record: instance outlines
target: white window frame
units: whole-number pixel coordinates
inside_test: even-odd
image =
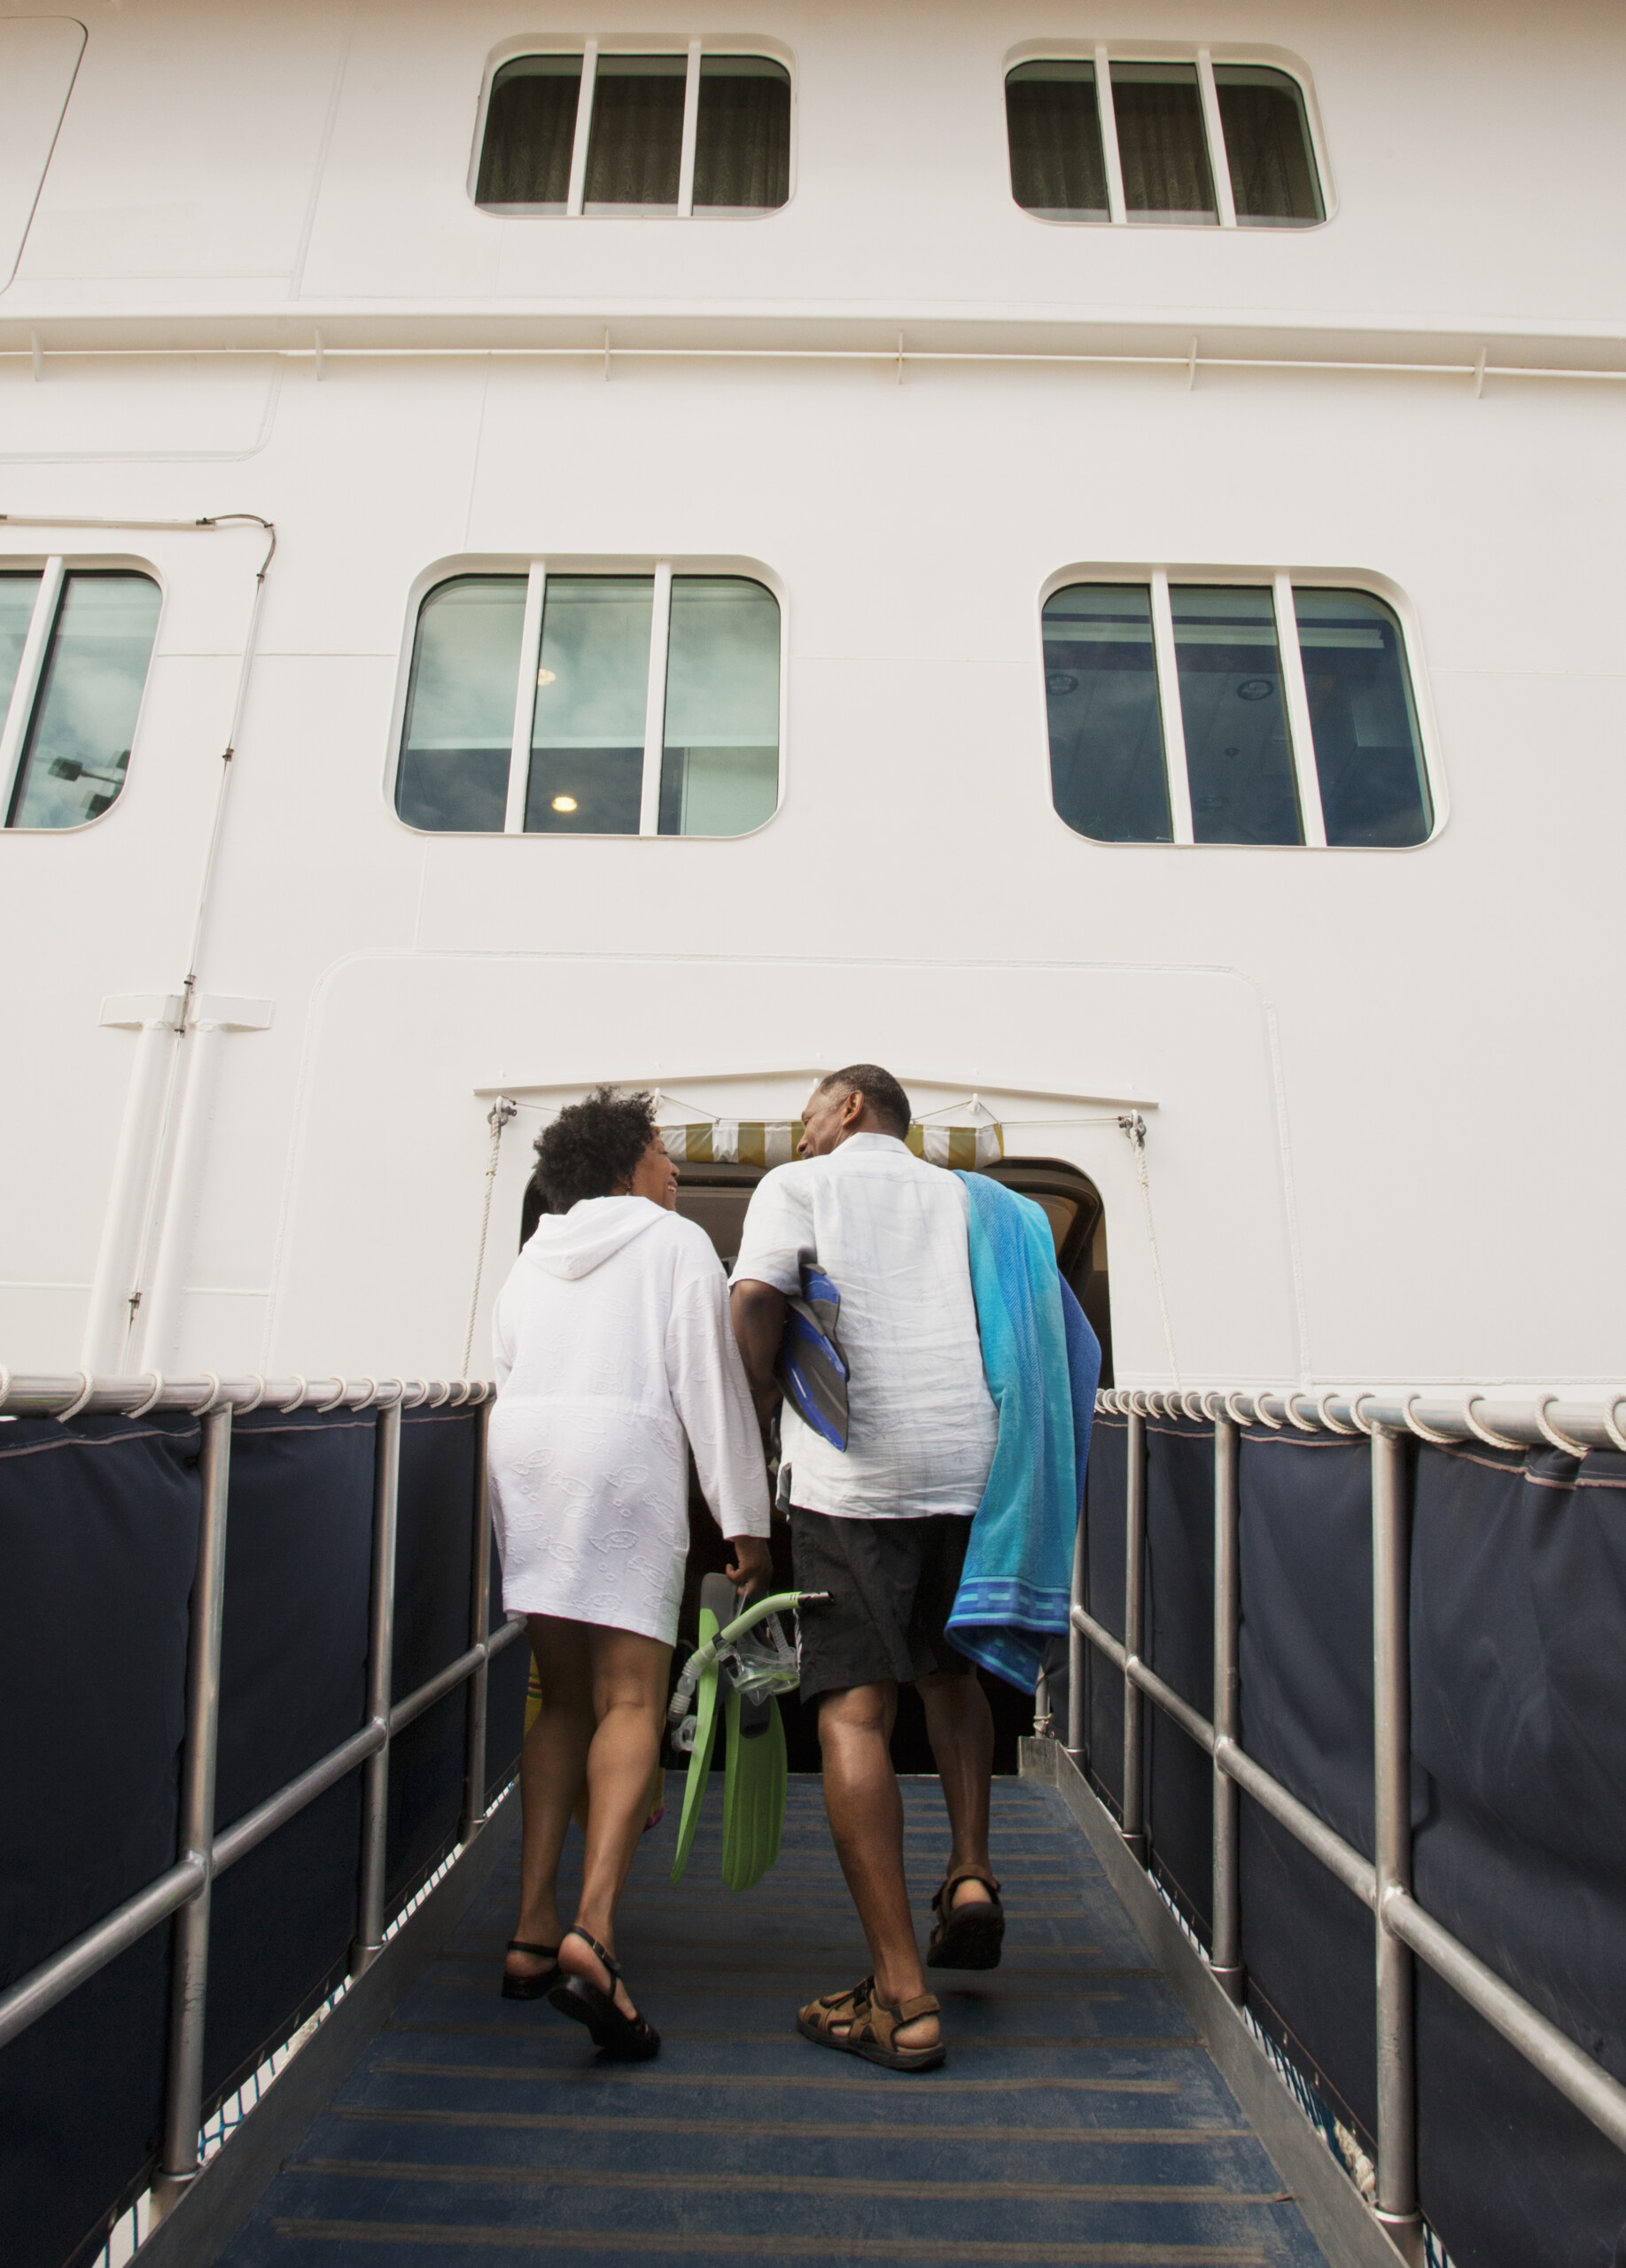
[[[544,40],[534,36],[507,41],[487,59],[478,106],[467,190],[478,210],[497,219],[506,217],[734,221],[771,220],[788,207],[796,196],[797,83],[793,57],[777,38],[694,38],[681,45],[660,36]],[[632,208],[588,214],[584,201],[597,64],[600,58],[624,55],[687,58],[686,86],[677,206],[654,214]],[[769,208],[710,208],[696,215],[693,198],[702,58],[733,55],[758,58],[782,65],[790,79],[790,122],[786,205]],[[497,75],[508,63],[532,55],[581,57],[582,67],[565,209],[480,205],[476,195],[492,92]]]
[[[1053,816],[1070,839],[1105,850],[1184,850],[1281,853],[1330,850],[1342,855],[1406,855],[1427,848],[1439,837],[1449,819],[1449,798],[1416,613],[1404,592],[1387,579],[1366,571],[1177,563],[1082,563],[1052,574],[1040,587],[1038,612],[1038,669],[1046,796]],[[1056,810],[1050,773],[1049,712],[1044,660],[1044,609],[1058,590],[1078,585],[1116,583],[1150,589],[1153,638],[1172,841],[1122,841],[1084,835]],[[1303,843],[1252,844],[1196,843],[1193,821],[1170,590],[1171,585],[1269,588],[1272,600],[1289,742],[1304,836]],[[1432,811],[1429,834],[1415,844],[1328,844],[1293,594],[1314,588],[1358,592],[1376,598],[1391,610],[1398,624]]]
[[[445,560],[419,574],[410,588],[382,789],[392,819],[416,840],[656,842],[743,842],[774,823],[785,801],[788,697],[788,598],[781,579],[759,561],[735,557],[674,555],[628,558],[570,555],[548,559],[480,556]],[[524,821],[531,759],[537,674],[540,667],[547,582],[549,576],[653,577],[654,585],[639,828],[635,835],[525,829]],[[779,610],[778,770],[774,809],[754,828],[732,835],[662,834],[658,827],[672,590],[673,578],[724,577],[756,581],[771,594]],[[401,819],[395,802],[414,655],[422,606],[433,591],[454,579],[496,576],[525,578],[526,589],[502,831],[420,828]]]
[[[122,799],[134,763],[163,625],[164,581],[151,563],[121,554],[109,556],[52,555],[43,558],[0,555],[0,569],[10,574],[40,574],[39,583],[12,695],[0,730],[0,839],[81,832],[106,819]],[[105,810],[68,827],[50,828],[14,825],[9,817],[66,582],[72,574],[100,572],[137,573],[156,585],[159,594],[159,612],[131,735],[131,751],[122,782]]]
[[[1312,79],[1302,58],[1272,48],[1218,43],[1197,45],[1124,41],[1096,42],[1062,39],[1025,42],[1005,56],[1001,69],[1001,100],[1009,74],[1023,64],[1047,61],[1091,61],[1093,66],[1109,203],[1109,221],[1057,221],[1015,205],[1025,218],[1057,227],[1091,226],[1188,228],[1212,234],[1211,222],[1148,222],[1144,217],[1132,220],[1126,212],[1110,72],[1112,63],[1181,63],[1196,68],[1219,229],[1267,234],[1237,220],[1214,74],[1216,64],[1249,66],[1278,71],[1295,82],[1304,107],[1323,208],[1322,220],[1292,223],[1290,233],[1300,234],[1327,226],[1335,214],[1335,198]],[[1009,158],[1008,115],[1006,127],[1007,169]]]

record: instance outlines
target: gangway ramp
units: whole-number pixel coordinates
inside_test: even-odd
[[[497,1980],[517,1899],[517,1805],[506,1803],[487,1832],[508,1843],[480,1895],[287,2160],[224,2255],[225,2268],[374,2268],[391,2258],[460,2268],[530,2253],[555,2263],[775,2257],[822,2263],[1064,2264],[1072,2268],[1300,2268],[1325,2256],[1057,1793],[1028,1781],[995,1782],[993,1845],[1009,1918],[1006,1958],[997,1972],[934,1974],[952,2049],[934,2074],[895,2075],[805,2043],[793,2029],[797,2005],[865,1974],[865,1948],[830,1846],[817,1780],[795,1778],[780,1862],[756,1890],[736,1897],[720,1884],[720,1802],[713,1801],[682,1885],[670,1885],[674,1809],[639,1849],[619,1930],[629,1984],[665,2040],[654,2065],[603,2066],[582,2032],[547,2006],[502,2000]],[[905,1781],[908,1874],[918,1915],[940,1879],[947,1835],[935,1781]],[[573,1871],[582,1846],[572,1830],[565,1864]]]

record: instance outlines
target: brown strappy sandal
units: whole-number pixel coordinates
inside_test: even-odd
[[[937,1916],[925,1956],[928,1968],[986,1971],[1000,1966],[1005,1927],[1000,1884],[989,1873],[973,1865],[951,1870],[930,1902]],[[990,1891],[989,1899],[954,1904],[953,1893],[961,1882],[977,1881]]]
[[[853,2054],[888,2069],[914,2071],[933,2069],[945,2062],[947,2049],[943,2040],[925,2047],[901,2047],[892,2045],[899,2028],[916,2019],[940,2013],[940,2002],[931,1994],[922,1994],[898,2004],[887,2004],[875,1997],[874,1977],[866,1977],[859,1985],[841,1992],[820,1997],[798,2011],[797,2028],[802,2036],[821,2046]]]

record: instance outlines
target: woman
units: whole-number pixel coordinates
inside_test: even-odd
[[[615,1909],[642,1828],[664,1719],[687,1549],[687,1438],[708,1504],[735,1550],[729,1579],[752,1591],[768,1578],[769,1503],[758,1422],[728,1317],[725,1274],[704,1231],[675,1214],[678,1176],[656,1129],[650,1096],[601,1089],[562,1113],[539,1143],[539,1174],[553,1210],[540,1219],[497,1301],[493,1326],[498,1392],[489,1434],[489,1468],[506,1611],[527,1616],[542,1705],[524,1744],[520,1776],[523,1829],[520,1922],[505,1964],[504,1994],[548,1998],[614,2057],[640,2061],[658,2052],[658,2036],[636,2012],[614,1956]],[[561,1933],[556,1899],[560,1849],[585,1772],[589,1804],[582,1884],[575,1920]]]

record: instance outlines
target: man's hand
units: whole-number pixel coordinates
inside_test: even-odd
[[[790,1304],[785,1294],[770,1285],[749,1278],[734,1285],[730,1300],[731,1320],[760,1423],[766,1427],[782,1394],[774,1373]]]
[[[742,1606],[748,1605],[768,1588],[772,1575],[771,1557],[767,1540],[758,1537],[743,1536],[728,1539],[734,1557],[725,1572],[728,1581],[743,1594]]]

